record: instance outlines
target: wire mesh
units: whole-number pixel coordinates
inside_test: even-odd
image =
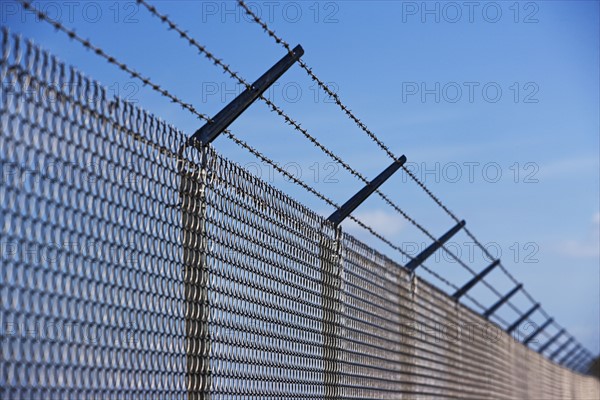
[[[32,44],[2,31],[0,118],[0,159],[3,173],[0,188],[2,264],[0,275],[0,398],[187,398],[198,399],[365,398],[382,399],[424,397],[459,398],[598,398],[599,382],[560,367],[511,339],[497,327],[359,241],[328,224],[323,218],[218,154],[210,147],[189,147],[185,134],[130,104],[109,96],[103,87]]]

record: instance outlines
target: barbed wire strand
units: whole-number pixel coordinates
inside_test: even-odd
[[[298,62],[301,67],[306,71],[312,80],[316,82],[353,121],[392,159],[396,161],[396,157],[387,145],[380,139],[343,103],[339,97],[326,83],[316,76],[312,69],[300,58]],[[238,3],[244,10],[256,23],[262,27],[264,31],[278,43],[282,45],[288,52],[293,54],[292,48],[284,39],[279,36],[257,15],[247,6],[243,0],[238,0]],[[407,168],[403,165],[403,169],[414,182],[418,185],[456,222],[460,222],[460,220],[437,196]]]

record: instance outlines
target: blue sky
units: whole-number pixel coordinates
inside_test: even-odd
[[[397,155],[406,154],[411,169],[461,218],[482,242],[501,255],[504,263],[544,308],[594,353],[600,352],[599,178],[599,4],[593,1],[507,2],[474,2],[471,9],[462,2],[341,1],[337,2],[274,2],[248,2],[269,25],[293,46],[300,43],[306,52],[303,58],[321,79],[332,84],[342,99]],[[213,115],[234,98],[241,88],[135,2],[37,2],[33,4],[171,91],[206,114]],[[286,53],[232,2],[210,1],[154,1],[155,6],[251,82]],[[267,94],[318,139],[368,177],[375,177],[391,160],[318,89],[298,66],[292,67]],[[232,127],[232,131],[340,204],[361,187],[360,182],[334,164],[263,104],[257,102]],[[190,134],[203,123],[52,29],[11,2],[1,2],[2,22],[107,86],[114,93],[131,100]],[[382,190],[437,237],[452,227],[452,220],[412,182],[399,173],[384,184]],[[373,196],[355,214],[395,242],[407,246],[422,246],[430,241],[377,198]],[[224,137],[213,143],[220,153],[258,172],[265,179],[325,216],[333,209],[277,175]],[[443,259],[428,265],[459,286],[469,278],[458,265]],[[480,271],[489,261],[471,250],[468,237],[461,233],[453,239],[453,246]],[[349,223],[344,228],[396,260],[400,255]],[[503,293],[513,286],[496,271],[489,278]],[[480,287],[474,293],[487,305],[496,299]],[[523,298],[514,300],[525,308],[530,305]]]

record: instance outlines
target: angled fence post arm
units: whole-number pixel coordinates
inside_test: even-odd
[[[575,368],[578,364],[578,363],[585,354],[586,353],[585,349],[581,348],[566,364],[567,367],[571,369],[577,369]]]
[[[559,364],[563,365],[577,352],[581,349],[581,346],[578,344],[576,344],[567,354],[560,359]]]
[[[554,360],[574,339],[575,338],[571,337],[565,342],[557,349],[550,355],[549,359],[552,360]]]
[[[542,353],[552,344],[561,336],[564,334],[565,330],[563,329],[561,329],[556,335],[551,338],[543,345],[538,349],[538,353]]]
[[[584,373],[588,373],[591,366],[591,363],[593,359],[587,351],[585,351],[580,358],[576,367],[579,372]]]
[[[540,303],[537,303],[516,321],[506,329],[506,332],[510,334],[511,333],[522,323],[528,318],[540,307]]]
[[[488,274],[500,263],[500,260],[496,260],[477,275],[470,280],[470,281],[457,291],[454,293],[453,298],[458,301],[462,296]]]
[[[405,266],[408,270],[412,272],[419,266],[438,249],[461,229],[465,226],[466,222],[463,220],[458,223],[452,228],[424,250],[418,255],[410,261]]]
[[[578,360],[581,355],[586,353],[584,348],[583,348],[579,345],[577,345],[577,351],[573,351],[570,356],[565,359],[562,363],[565,367],[570,368],[573,363]]]
[[[530,335],[523,341],[523,344],[527,345],[554,321],[553,318],[549,318],[545,323],[540,326]]]
[[[488,309],[483,313],[484,317],[488,318],[498,309],[505,303],[515,294],[522,288],[522,284],[519,284],[514,288],[507,294]]]
[[[288,53],[278,62],[253,83],[251,87],[247,88],[218,113],[208,122],[194,133],[189,139],[189,143],[197,142],[203,145],[209,144],[235,120],[261,95],[280,77],[304,54],[303,48],[299,45],[293,49],[293,53]]]
[[[406,158],[403,154],[398,160],[396,160],[382,172],[347,201],[337,210],[330,215],[327,220],[336,226],[337,226],[346,218],[391,176],[406,162]]]

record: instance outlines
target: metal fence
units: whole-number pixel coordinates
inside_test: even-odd
[[[386,257],[330,225],[326,220],[207,147],[200,151],[186,145],[186,135],[133,105],[109,96],[104,88],[35,46],[2,32],[0,72],[3,85],[0,100],[1,222],[2,268],[0,274],[0,398],[191,398],[195,399],[368,398],[376,399],[421,398],[570,398],[599,399],[600,381],[561,367],[512,339],[499,328]]]

